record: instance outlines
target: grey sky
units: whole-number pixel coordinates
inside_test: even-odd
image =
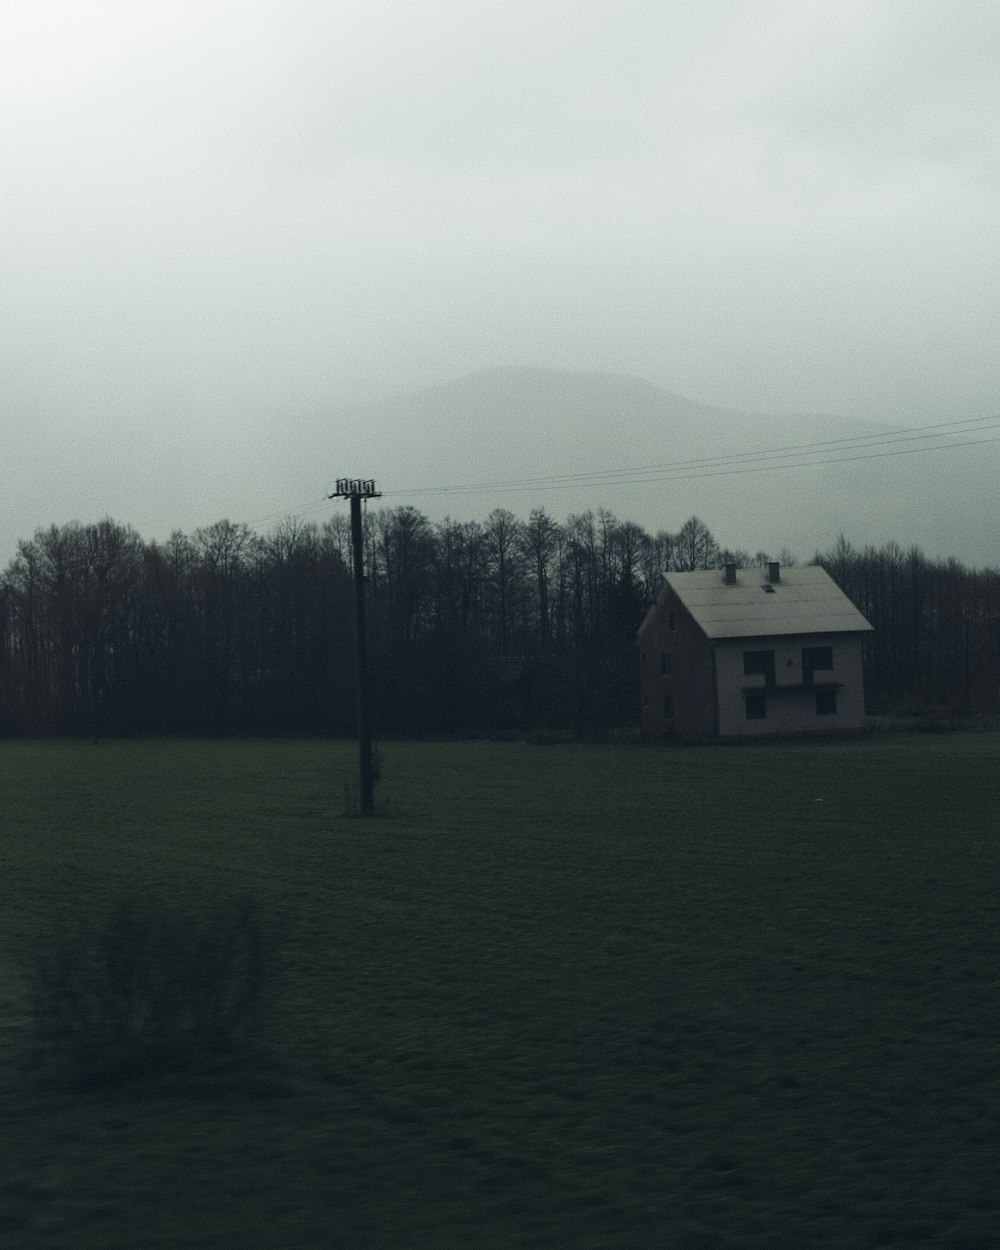
[[[248,519],[309,500],[340,467],[323,465],[293,498],[270,484],[265,454],[277,430],[294,440],[297,417],[503,364],[633,373],[700,401],[748,411],[808,411],[911,423],[990,414],[998,405],[1000,4],[987,0],[593,2],[589,0],[169,0],[6,0],[0,63],[0,266],[0,402],[9,478],[1,513],[3,554],[38,525],[110,514],[154,538],[221,517]],[[379,474],[376,430],[371,464],[346,470]]]

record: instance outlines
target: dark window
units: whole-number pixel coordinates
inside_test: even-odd
[[[746,694],[745,699],[746,719],[766,719],[766,700],[764,694]]]
[[[672,719],[673,715],[673,701],[671,696],[664,696],[663,701],[663,714],[665,719]]]
[[[802,649],[802,667],[803,683],[808,685],[813,683],[813,674],[818,671],[827,671],[833,669],[833,658],[832,647],[828,646],[821,647],[810,647]]]
[[[672,673],[672,657],[671,653],[662,652],[661,655],[661,674],[668,675]]]
[[[775,682],[775,654],[773,650],[765,651],[747,651],[743,653],[743,667],[744,675],[765,675],[765,686],[773,686]]]
[[[669,614],[669,631],[676,631],[676,619],[675,614],[672,610]]]
[[[816,693],[816,715],[835,715],[837,710],[836,705],[836,691],[831,689],[826,690],[818,690]]]

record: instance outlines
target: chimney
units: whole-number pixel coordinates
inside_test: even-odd
[[[768,567],[768,578],[769,582],[774,583],[780,582],[780,562],[769,562]]]
[[[732,585],[736,583],[736,563],[728,563],[724,565],[724,582],[728,585]]]

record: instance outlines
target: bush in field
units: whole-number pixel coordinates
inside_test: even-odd
[[[273,952],[257,907],[249,898],[216,899],[194,908],[175,907],[157,899],[125,897],[97,920],[80,920],[63,926],[36,954],[30,974],[35,1060],[57,1065],[72,1082],[86,1085],[111,1084],[187,1069],[239,1051],[255,1030],[274,972]]]

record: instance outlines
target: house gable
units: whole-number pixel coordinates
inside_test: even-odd
[[[641,705],[641,730],[644,737],[652,738],[675,734],[685,738],[708,736],[715,732],[715,707],[713,689],[712,652],[704,633],[682,602],[669,587],[665,587],[656,605],[647,615],[639,631]]]

